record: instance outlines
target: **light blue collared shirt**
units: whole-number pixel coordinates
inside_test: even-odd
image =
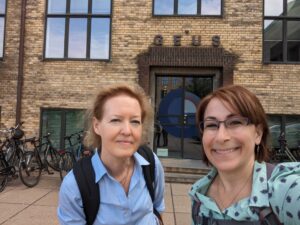
[[[99,184],[100,190],[100,197],[101,201],[98,213],[94,225],[155,225],[159,224],[158,220],[153,212],[153,205],[160,214],[165,210],[164,197],[164,173],[163,168],[157,156],[154,153],[155,159],[155,200],[153,204],[145,182],[141,165],[147,165],[150,163],[136,152],[134,155],[135,161],[135,165],[133,174],[131,178],[128,195],[127,197],[122,185],[108,173],[99,156],[99,154],[95,154],[92,158],[92,165],[95,172],[95,182]],[[64,179],[59,192],[59,203],[57,211],[58,217],[60,224],[77,225],[86,224],[85,215],[83,209],[82,201],[79,189],[74,176],[73,171],[70,171]]]

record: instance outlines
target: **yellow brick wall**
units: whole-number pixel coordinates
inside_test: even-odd
[[[300,114],[300,65],[278,65],[274,64],[266,65],[262,63],[263,0],[224,0],[225,5],[223,18],[201,17],[152,17],[152,1],[140,0],[123,0],[113,1],[111,49],[111,62],[97,61],[77,61],[61,60],[51,61],[43,60],[43,52],[45,25],[45,0],[28,0],[27,4],[24,79],[22,106],[22,119],[27,121],[26,129],[38,132],[41,107],[74,108],[86,108],[92,96],[101,85],[117,81],[135,82],[138,76],[136,58],[139,53],[146,51],[153,41],[155,35],[162,34],[164,41],[163,46],[173,46],[173,35],[182,35],[181,46],[191,46],[192,35],[201,35],[201,46],[211,46],[211,37],[218,34],[221,38],[221,47],[228,51],[238,55],[239,59],[234,71],[234,83],[244,85],[256,93],[261,100],[268,113],[293,114]],[[18,49],[20,14],[20,0],[8,1],[8,15],[6,31],[5,54],[4,62],[0,62],[0,90],[1,122],[11,127],[15,120],[16,84],[18,61]]]

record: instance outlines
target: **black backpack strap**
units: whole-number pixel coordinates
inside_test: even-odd
[[[99,185],[95,182],[95,174],[94,169],[93,169],[91,160],[92,156],[88,156],[90,157],[84,157],[81,159],[74,165],[73,170],[74,175],[79,188],[83,204],[83,207],[86,218],[87,225],[92,225],[94,221],[95,220],[99,209],[100,203]]]
[[[142,166],[144,178],[146,183],[146,185],[152,200],[152,202],[154,202],[155,196],[154,190],[155,172],[155,160],[153,152],[148,146],[144,145],[140,146],[137,152],[144,158],[149,162],[149,165]],[[160,221],[162,225],[163,223],[161,216],[157,210],[153,207],[153,212],[157,217]]]

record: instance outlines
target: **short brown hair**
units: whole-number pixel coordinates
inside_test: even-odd
[[[148,97],[140,86],[136,84],[121,83],[111,84],[113,85],[102,86],[101,88],[92,104],[91,108],[88,109],[86,115],[86,120],[88,128],[87,136],[86,134],[85,139],[85,145],[92,148],[101,148],[101,138],[95,132],[93,128],[93,120],[94,116],[97,120],[101,120],[103,117],[103,111],[104,105],[110,98],[122,95],[130,96],[138,101],[141,108],[143,129],[142,140],[142,144],[146,142],[146,138],[153,119],[153,110],[150,101]]]
[[[262,138],[261,142],[259,146],[259,151],[255,151],[255,159],[260,162],[263,161],[267,161],[269,158],[269,152],[268,143],[269,133],[269,129],[266,116],[264,109],[256,95],[245,88],[241,86],[237,85],[229,85],[218,89],[212,93],[206,96],[200,103],[197,108],[196,116],[196,120],[198,127],[200,123],[204,120],[204,116],[207,106],[212,99],[216,98],[223,102],[227,103],[230,107],[241,115],[241,116],[246,117],[250,120],[250,123],[256,126],[260,125],[262,130]],[[208,159],[203,150],[203,159],[205,163],[209,164]],[[200,131],[200,135],[202,139],[202,135]]]

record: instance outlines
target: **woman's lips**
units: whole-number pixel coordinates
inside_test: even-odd
[[[238,150],[239,147],[234,147],[232,148],[218,149],[213,149],[213,151],[219,154],[227,154],[235,151]]]

